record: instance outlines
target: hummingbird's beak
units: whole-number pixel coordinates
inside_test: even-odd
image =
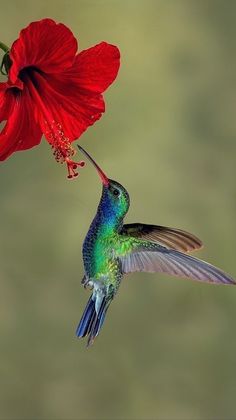
[[[98,165],[93,159],[81,146],[77,145],[78,149],[86,156],[95,167],[102,181],[103,185],[107,187],[109,185],[109,181],[106,175]]]

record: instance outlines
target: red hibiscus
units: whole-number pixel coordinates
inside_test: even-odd
[[[76,167],[83,166],[84,162],[73,162],[72,157],[75,153],[71,143],[76,139],[91,125],[100,118],[105,109],[105,105],[102,94],[115,79],[119,68],[120,53],[117,47],[103,42],[77,54],[77,42],[72,33],[66,26],[60,23],[56,24],[51,18],[32,23],[20,32],[20,36],[13,44],[11,48],[4,57],[2,68],[5,68],[8,74],[8,81],[0,84],[0,122],[6,120],[5,126],[0,134],[0,160],[4,160],[16,151],[28,149],[40,143],[43,133],[52,147],[57,161],[67,164],[69,179],[77,175]]]

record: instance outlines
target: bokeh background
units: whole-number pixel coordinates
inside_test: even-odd
[[[92,348],[86,349],[84,341],[75,339],[75,329],[89,295],[80,285],[83,272],[81,249],[83,239],[95,212],[102,187],[93,168],[88,164],[77,180],[70,182],[66,179],[65,169],[55,163],[49,145],[43,140],[40,147],[16,154],[0,165],[0,418],[5,420],[146,419],[175,420],[236,419],[236,288],[217,287],[159,275],[136,274],[125,279],[107,317],[104,329]],[[10,45],[17,38],[19,31],[31,21],[51,17],[68,25],[79,40],[80,50],[104,40],[120,46],[122,65],[116,82],[105,95],[107,107],[106,115],[82,136],[81,143],[97,160],[109,175],[126,186],[132,197],[127,222],[141,221],[179,227],[195,233],[204,241],[205,247],[198,255],[236,276],[236,187],[236,119],[235,115],[236,81],[235,39],[236,31],[236,2],[229,0],[135,0],[12,0],[8,2],[1,0],[0,39]]]

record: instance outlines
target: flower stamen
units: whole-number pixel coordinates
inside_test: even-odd
[[[53,150],[53,154],[57,162],[62,164],[66,162],[68,173],[67,179],[72,179],[78,176],[77,168],[80,167],[82,168],[86,163],[83,161],[75,162],[70,158],[76,153],[71,144],[70,140],[64,134],[61,124],[57,123],[54,121],[50,124],[45,120],[45,124],[47,128],[45,132],[46,137],[51,145]]]
[[[76,169],[79,167],[83,167],[85,164],[85,162],[84,161],[76,162],[73,161],[68,158],[66,158],[65,161],[67,165],[68,173],[68,174],[67,178],[70,179],[77,177],[79,175],[77,171],[76,173]]]

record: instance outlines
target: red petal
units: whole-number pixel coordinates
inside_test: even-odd
[[[115,79],[119,70],[120,62],[120,54],[118,48],[105,42],[101,42],[100,44],[83,51],[76,56],[72,69],[68,69],[64,74],[74,82],[82,89],[84,89],[90,92],[95,92],[100,93],[104,92]]]
[[[68,69],[62,73],[44,76],[36,72],[34,76],[37,81],[37,89],[48,110],[50,109],[51,119],[61,124],[65,135],[71,141],[76,139],[90,126],[99,119],[105,110],[105,106],[103,98],[101,94],[114,80],[118,72],[120,61],[120,57],[119,50],[114,46],[102,42],[96,46],[82,52],[77,56],[71,69]],[[43,131],[46,132],[45,118],[39,113],[39,120]]]
[[[9,75],[9,79],[13,84],[16,83],[17,78],[21,69],[30,66],[34,66],[46,73],[56,73],[66,69],[72,65],[77,49],[77,42],[69,28],[62,24],[61,23],[57,24],[51,19],[44,19],[40,21],[33,22],[27,27],[21,31],[18,39],[13,44],[11,48],[10,57],[13,63],[10,69]]]
[[[12,89],[8,89],[6,93],[9,103],[11,102],[11,113],[4,128],[0,134],[0,160],[4,160],[14,152],[19,150],[23,150],[31,148],[39,143],[42,136],[42,132],[34,119],[32,111],[33,105],[29,93],[26,89],[16,95]]]
[[[41,75],[35,72],[34,77],[37,87],[37,92],[44,104],[48,115],[47,119],[45,118],[45,114],[42,113],[40,107],[35,108],[35,116],[47,138],[48,124],[53,123],[60,124],[65,136],[71,141],[78,138],[87,128],[100,118],[105,109],[104,102],[101,94],[93,93],[94,94],[89,94],[85,91],[80,90],[76,84],[67,79],[61,79],[58,75],[57,77],[46,75]]]
[[[9,90],[8,89],[9,87],[7,83],[0,83],[0,122],[7,119],[11,112],[14,102],[12,99],[12,95],[10,95],[8,94]]]

